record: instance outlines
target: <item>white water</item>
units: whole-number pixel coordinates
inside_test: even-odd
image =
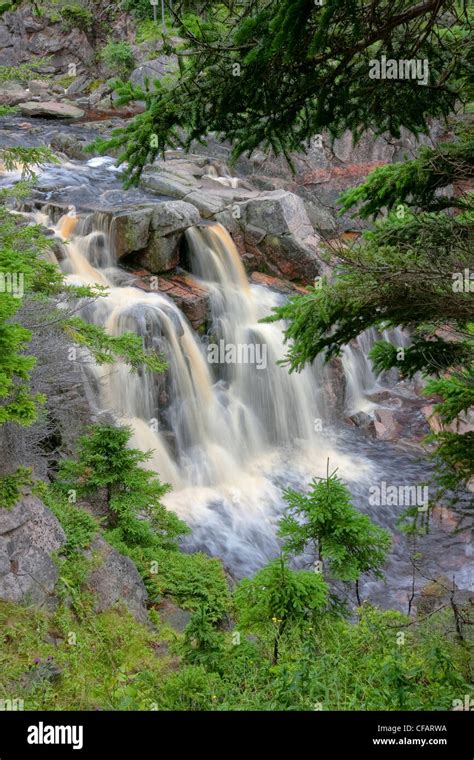
[[[91,226],[67,214],[56,224],[56,232],[65,242],[66,258],[60,263],[70,283],[95,283],[108,286],[108,295],[87,308],[86,318],[103,327],[113,336],[130,330],[142,336],[144,345],[165,355],[169,367],[165,375],[154,375],[145,369],[133,374],[123,362],[95,368],[102,406],[134,430],[132,444],[143,450],[154,450],[149,466],[174,488],[164,501],[193,527],[196,541],[238,571],[254,570],[278,550],[271,523],[275,523],[284,506],[280,490],[290,482],[303,487],[313,476],[324,474],[328,461],[348,482],[366,478],[372,469],[367,460],[341,453],[319,429],[329,430],[329,417],[324,398],[325,369],[318,363],[296,375],[276,363],[285,355],[281,325],[258,323],[282,298],[265,287],[249,284],[237,250],[225,229],[217,224],[193,228],[187,232],[192,269],[210,293],[213,342],[258,347],[265,356],[265,366],[256,363],[210,364],[206,345],[201,344],[177,306],[164,295],[128,286],[118,287],[113,283],[120,279],[105,232],[97,231],[79,235]]]
[[[371,328],[360,335],[352,344],[345,346],[342,352],[342,363],[344,370],[346,383],[345,406],[347,414],[351,415],[360,412],[370,413],[378,405],[367,396],[374,393],[382,387],[373,369],[369,356],[369,352],[376,341],[383,339],[400,348],[407,346],[408,342],[408,335],[400,328],[393,328],[379,333],[375,328]]]

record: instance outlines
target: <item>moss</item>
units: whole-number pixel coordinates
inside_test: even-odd
[[[72,83],[75,79],[77,77],[70,75],[65,75],[55,81],[55,84],[61,86],[65,89],[67,89]]]

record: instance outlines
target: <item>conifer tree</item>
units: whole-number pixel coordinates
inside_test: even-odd
[[[355,582],[357,599],[360,605],[359,588],[360,575],[371,573],[376,577],[382,577],[382,570],[391,542],[389,533],[372,522],[369,517],[359,512],[353,507],[349,490],[334,472],[329,474],[324,478],[313,479],[308,495],[292,489],[284,490],[284,497],[289,506],[288,514],[280,521],[279,534],[284,540],[284,551],[295,556],[309,550],[313,552],[321,572],[325,572],[334,579]]]
[[[180,13],[180,5],[172,16],[180,37],[165,37],[165,51],[177,55],[180,73],[163,81],[148,82],[143,89],[129,82],[118,85],[119,105],[136,99],[146,103],[146,110],[125,127],[117,130],[111,140],[98,143],[102,150],[121,149],[120,161],[127,162],[126,175],[131,183],[137,182],[144,165],[151,162],[167,148],[189,147],[193,140],[203,140],[210,132],[233,143],[233,159],[260,146],[290,156],[290,151],[305,149],[311,137],[326,130],[335,137],[350,129],[356,138],[367,128],[399,136],[402,125],[415,134],[428,131],[428,117],[447,118],[463,97],[463,85],[469,74],[470,18],[467,4],[449,0],[424,0],[415,4],[406,0],[379,0],[367,3],[343,0],[324,0],[323,4],[308,0],[224,0],[218,4],[203,3],[199,14]],[[396,61],[419,60],[429,63],[429,80],[422,84],[410,76],[401,78],[370,77],[371,66],[383,57]]]
[[[102,493],[109,511],[110,525],[115,531],[115,539],[124,541],[128,546],[154,547],[158,544],[163,548],[175,548],[177,538],[188,531],[187,527],[173,512],[169,512],[161,503],[161,499],[170,489],[169,485],[161,483],[154,472],[143,466],[149,459],[152,453],[146,453],[128,446],[132,434],[130,428],[100,425],[93,426],[78,441],[77,457],[63,462],[59,470],[57,484],[66,493],[73,491],[77,498],[92,497]]]
[[[346,191],[341,198],[342,211],[357,207],[356,214],[364,218],[377,217],[375,225],[353,247],[331,249],[334,277],[330,280],[322,280],[321,287],[309,288],[309,294],[295,297],[278,309],[270,320],[286,319],[287,361],[291,371],[300,369],[321,353],[328,360],[366,329],[402,326],[411,332],[411,344],[401,352],[387,341],[378,341],[370,355],[377,372],[396,367],[404,377],[412,377],[420,370],[429,380],[424,392],[442,396],[436,408],[446,426],[461,420],[474,405],[474,289],[473,264],[474,196],[469,189],[474,173],[473,162],[474,134],[472,126],[466,126],[455,141],[421,149],[416,159],[378,168],[357,188]],[[438,483],[445,489],[463,485],[474,475],[474,434],[465,425],[463,430],[446,429],[431,438],[438,445],[435,454],[438,470]]]

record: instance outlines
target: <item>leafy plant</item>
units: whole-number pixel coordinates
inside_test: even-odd
[[[110,41],[105,47],[100,56],[110,71],[111,74],[123,77],[127,76],[133,69],[135,65],[135,58],[132,50],[129,44],[124,41],[116,42]]]

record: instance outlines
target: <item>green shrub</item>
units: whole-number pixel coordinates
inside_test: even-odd
[[[222,684],[217,674],[209,673],[201,666],[188,666],[168,677],[159,693],[158,700],[159,709],[169,711],[205,711],[212,710],[217,703],[222,693]]]
[[[135,58],[132,50],[129,44],[124,41],[118,42],[109,42],[102,51],[101,57],[112,75],[124,77],[132,71],[135,65]]]
[[[68,554],[72,554],[78,549],[87,548],[90,544],[93,537],[98,532],[98,526],[96,521],[89,512],[73,503],[69,503],[67,497],[56,488],[49,486],[43,483],[38,483],[35,488],[35,492],[42,500],[46,507],[50,509],[59,521],[67,537],[67,542],[61,553]]]
[[[93,30],[94,22],[94,16],[89,10],[77,4],[74,4],[67,6],[61,10],[61,16],[64,22],[66,29],[72,29],[76,28],[87,33]]]

